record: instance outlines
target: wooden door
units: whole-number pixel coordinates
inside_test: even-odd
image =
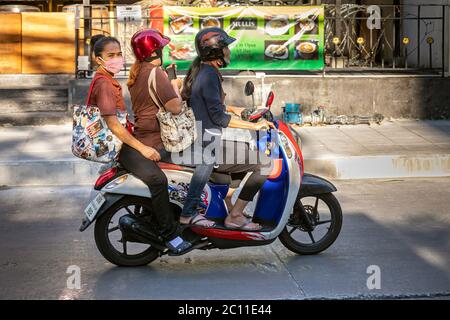
[[[0,74],[16,74],[22,72],[22,61],[21,57],[22,53],[21,38],[21,30],[22,26],[21,19],[21,14],[17,13],[0,13]]]

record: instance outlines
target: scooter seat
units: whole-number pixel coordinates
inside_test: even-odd
[[[232,181],[230,174],[226,173],[219,172],[213,171],[209,179],[209,182],[220,185],[229,185],[233,182]],[[195,165],[192,166],[188,165],[183,165],[183,166],[170,163],[160,162],[158,162],[158,166],[162,169],[173,170],[184,171],[193,172],[195,169]]]

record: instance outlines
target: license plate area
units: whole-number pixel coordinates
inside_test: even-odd
[[[91,221],[94,219],[97,213],[100,209],[103,204],[105,203],[106,199],[103,195],[102,193],[98,193],[95,197],[89,204],[84,211],[87,218]]]

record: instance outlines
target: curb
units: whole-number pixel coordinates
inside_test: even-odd
[[[57,185],[90,185],[94,183],[98,175],[98,170],[102,164],[82,160],[74,158],[75,159],[68,159],[48,161],[44,160],[14,161],[0,161],[0,185],[15,186]]]
[[[439,177],[450,177],[450,154],[430,154],[428,155],[396,155],[362,156],[322,158],[305,159],[305,171],[331,180],[336,179],[344,180],[359,179],[398,178]],[[0,185],[15,186],[60,185],[93,185],[98,175],[98,170],[103,164],[85,161],[77,158],[69,158],[53,160],[22,160],[0,161]]]
[[[309,159],[305,159],[305,171],[332,179],[340,179],[344,180],[351,179],[401,178],[436,177],[446,177],[450,176],[450,154],[429,154],[425,155],[390,155],[368,156],[359,156]]]

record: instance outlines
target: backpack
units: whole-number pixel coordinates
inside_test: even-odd
[[[149,93],[152,99],[159,109],[158,113],[156,115],[160,125],[161,137],[165,149],[170,152],[179,152],[187,148],[194,143],[197,138],[197,133],[194,113],[185,101],[182,102],[181,112],[175,115],[165,109],[158,96],[156,88],[156,67],[151,70],[148,81]]]

